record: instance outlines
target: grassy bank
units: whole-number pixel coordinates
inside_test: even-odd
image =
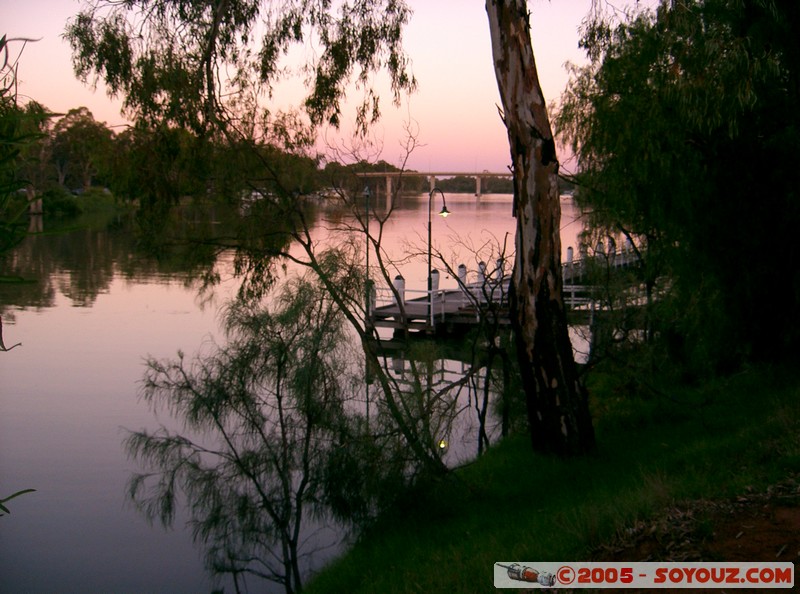
[[[644,400],[633,394],[616,394],[598,386],[593,393],[599,452],[594,458],[563,460],[532,456],[525,435],[507,439],[474,464],[439,482],[421,485],[359,541],[350,553],[324,570],[309,585],[307,592],[314,594],[334,592],[365,593],[383,592],[466,593],[492,591],[493,564],[497,561],[559,561],[588,559],[592,549],[639,519],[645,519],[673,502],[698,498],[722,498],[778,481],[788,473],[800,471],[800,376],[786,369],[758,368],[696,388],[664,389],[664,396]]]

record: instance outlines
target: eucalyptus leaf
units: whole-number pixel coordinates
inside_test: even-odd
[[[35,489],[27,488],[29,489],[24,489],[14,493],[11,495],[1,500],[0,501],[0,509],[7,514],[11,513],[10,511],[4,504],[14,499],[19,496],[36,491]]]

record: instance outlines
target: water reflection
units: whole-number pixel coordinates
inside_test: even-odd
[[[5,277],[14,278],[18,282],[4,283],[0,313],[7,310],[12,306],[26,308],[54,308],[56,298],[60,294],[68,298],[74,307],[92,307],[100,294],[108,294],[111,283],[118,277],[127,278],[134,282],[179,279],[186,281],[198,275],[201,269],[213,264],[213,259],[194,263],[193,267],[173,252],[164,251],[161,258],[155,258],[143,251],[137,235],[133,232],[134,222],[131,217],[115,217],[89,225],[78,219],[70,229],[51,234],[29,236],[15,249],[0,256],[0,269]]]
[[[408,399],[415,397],[420,399],[419,408],[425,411],[426,431],[439,449],[445,463],[452,469],[476,457],[501,436],[504,387],[499,370],[461,360],[445,358],[437,353],[435,345],[425,343],[408,345],[409,350],[394,353],[388,360],[392,377],[396,381],[397,389]]]
[[[502,384],[484,368],[441,358],[435,342],[410,343],[409,350],[383,359],[398,407],[395,411],[384,398],[370,399],[361,389],[360,357],[345,330],[345,318],[318,278],[287,278],[266,306],[235,302],[226,312],[227,339],[223,346],[209,345],[193,359],[149,360],[142,395],[158,411],[167,412],[181,423],[182,430],[133,431],[126,440],[126,449],[144,468],[129,483],[129,496],[148,519],[172,525],[180,492],[184,494],[194,538],[204,546],[206,567],[215,575],[229,575],[238,590],[257,577],[281,585],[288,594],[300,590],[307,573],[306,557],[318,562],[323,548],[330,544],[320,539],[320,531],[342,536],[373,518],[426,468],[426,461],[416,458],[409,434],[454,466],[472,458],[499,435],[498,425],[488,413],[493,386]]]
[[[305,540],[306,552],[302,552],[301,536],[334,526],[344,534],[370,521],[421,474],[471,459],[498,437],[497,425],[488,408],[497,401],[490,385],[504,385],[485,366],[465,363],[483,350],[474,346],[458,367],[447,366],[433,341],[410,344],[406,357],[370,358],[374,351],[367,349],[367,371],[379,378],[380,396],[372,399],[362,388],[360,343],[349,341],[342,301],[331,294],[329,280],[360,295],[360,268],[343,252],[320,252],[326,283],[314,274],[299,278],[290,274],[265,302],[233,302],[226,314],[227,341],[221,346],[211,346],[191,360],[149,360],[143,391],[144,399],[179,420],[185,431],[133,432],[125,443],[129,453],[147,469],[131,479],[129,495],[146,517],[172,524],[178,492],[185,494],[194,536],[206,548],[206,566],[214,575],[230,575],[238,589],[247,577],[264,579],[282,585],[287,593],[299,591],[305,576],[301,567],[301,555],[318,553],[321,544],[315,536]]]
[[[13,267],[1,265],[0,274],[16,274],[30,282],[0,285],[0,311],[7,346],[22,341],[23,346],[0,354],[0,475],[4,494],[31,487],[38,491],[14,500],[13,514],[4,516],[0,533],[0,573],[5,591],[30,593],[67,591],[191,593],[212,590],[186,531],[165,532],[151,529],[124,501],[124,486],[132,469],[121,448],[121,427],[154,427],[153,415],[136,400],[136,385],[142,374],[142,357],[149,352],[158,357],[173,354],[180,346],[200,344],[216,327],[214,310],[198,308],[196,287],[185,286],[186,272],[174,276],[132,249],[135,240],[122,229],[75,230],[68,235],[47,235],[29,238],[10,256]],[[186,513],[179,509],[177,525],[182,528]]]
[[[9,346],[6,346],[3,336],[2,318],[0,318],[0,351],[5,352],[12,350],[17,347],[22,346],[22,342],[18,342]]]
[[[141,431],[130,434],[125,443],[129,454],[146,468],[129,483],[129,496],[148,519],[172,525],[180,492],[185,495],[194,538],[205,547],[205,565],[214,575],[231,575],[237,592],[246,587],[247,577],[261,578],[282,585],[288,594],[301,590],[303,579],[302,557],[318,554],[322,543],[309,536],[309,517],[321,521],[337,511],[325,503],[328,490],[341,494],[339,474],[330,474],[328,462],[340,444],[361,439],[358,420],[345,413],[349,399],[344,319],[318,282],[296,279],[285,282],[270,309],[236,302],[226,313],[227,344],[209,347],[194,359],[149,360],[142,395],[157,410],[165,411],[183,423],[183,431]]]
[[[210,264],[185,265],[175,258],[150,258],[123,219],[106,225],[74,230],[71,234],[30,237],[0,264],[2,274],[21,276],[31,282],[2,286],[1,308],[8,345],[21,341],[26,345],[0,356],[0,462],[7,491],[34,486],[38,492],[19,499],[0,536],[0,573],[13,591],[44,592],[58,590],[198,592],[212,589],[181,526],[188,524],[207,544],[212,567],[239,576],[259,571],[240,564],[247,545],[259,548],[258,558],[273,558],[277,522],[254,516],[256,488],[238,490],[212,478],[226,475],[209,461],[222,450],[207,429],[185,431],[184,418],[172,418],[163,409],[156,417],[136,399],[136,387],[142,376],[141,358],[149,354],[155,362],[172,360],[177,349],[199,350],[197,356],[233,357],[233,347],[218,331],[216,310],[198,307],[196,276]],[[294,439],[302,436],[304,405],[330,423],[314,446],[320,465],[312,476],[324,497],[307,504],[311,521],[297,533],[299,568],[303,577],[336,550],[318,551],[341,538],[345,521],[358,523],[372,516],[418,471],[404,435],[397,428],[397,415],[378,394],[380,385],[364,386],[364,357],[362,352],[349,358],[335,382],[343,403],[315,403],[322,390],[292,407]],[[504,408],[515,388],[506,381],[503,365],[449,351],[443,343],[420,343],[380,356],[378,365],[385,371],[411,432],[452,467],[470,458],[503,432]],[[175,497],[175,533],[151,530],[123,502],[124,487],[132,472],[148,470],[125,460],[119,427],[128,427],[142,437],[133,451],[176,451],[179,435],[195,443],[198,463],[194,484],[213,520],[201,521]],[[449,228],[435,229],[434,243],[444,252],[450,236],[503,237],[512,226],[509,198],[448,196]],[[387,229],[383,244],[411,281],[425,286],[425,261],[419,258],[402,259],[409,241],[423,230],[427,197],[403,197]],[[246,373],[224,373],[215,387],[244,395]],[[303,476],[292,471],[287,481],[274,474],[262,481],[296,493]],[[256,443],[242,430],[236,432],[255,463]],[[232,261],[223,259],[214,264],[223,279],[232,276]],[[237,292],[235,282],[219,285],[220,302]],[[331,238],[334,223],[314,227],[315,238]],[[232,538],[243,532],[261,535],[254,545]],[[269,422],[239,400],[236,410]],[[289,569],[279,563],[272,574],[295,575],[290,562]],[[292,512],[275,504],[279,519]],[[274,386],[265,381],[262,387],[274,396]],[[285,458],[302,466],[302,455]],[[320,536],[326,524],[338,531]],[[222,521],[223,512],[234,515],[232,521]],[[242,465],[266,474],[267,468]],[[238,353],[259,353],[261,347]]]

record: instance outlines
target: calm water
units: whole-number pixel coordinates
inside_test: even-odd
[[[6,346],[22,341],[22,346],[0,354],[0,498],[25,487],[38,489],[9,503],[13,514],[0,518],[0,588],[3,592],[209,592],[215,586],[202,567],[201,556],[179,514],[174,531],[150,525],[125,501],[125,483],[137,467],[127,459],[122,443],[126,431],[175,425],[169,418],[158,418],[136,397],[145,356],[173,357],[180,348],[192,355],[205,341],[219,336],[219,308],[237,287],[232,279],[223,283],[210,303],[199,299],[196,286],[165,263],[159,264],[134,255],[130,235],[123,230],[102,230],[29,238],[0,270],[0,274],[16,272],[35,282],[22,285],[0,285],[0,305]],[[434,220],[434,245],[459,264],[470,252],[454,245],[456,236],[476,247],[508,233],[509,250],[513,250],[514,221],[510,216],[510,197],[450,195],[446,198],[453,217]],[[427,226],[427,195],[407,199],[387,226],[386,246],[397,255],[405,248],[425,252]],[[411,289],[425,287],[426,259],[415,258],[399,266]],[[579,228],[569,204],[565,204],[562,226],[563,249],[572,244]],[[449,361],[445,373],[457,375],[460,365]],[[320,224],[316,234],[324,240],[326,225]],[[443,287],[456,283],[443,277]]]

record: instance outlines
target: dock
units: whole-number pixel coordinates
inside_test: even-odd
[[[473,286],[463,289],[443,289],[431,291],[430,298],[425,290],[423,296],[406,300],[402,307],[395,301],[377,306],[371,311],[370,320],[374,328],[389,328],[402,331],[420,331],[428,333],[442,332],[453,333],[457,328],[476,325],[489,316],[493,316],[501,327],[510,325],[508,302],[508,281],[501,289],[495,292],[494,299],[484,299],[483,291]],[[591,305],[593,288],[587,285],[565,285],[564,290],[565,307],[573,309]]]
[[[368,322],[372,327],[393,329],[397,333],[420,332],[428,334],[454,334],[488,320],[501,326],[510,325],[508,300],[510,277],[504,274],[502,263],[498,262],[494,271],[488,271],[483,261],[479,266],[476,281],[467,282],[467,274],[465,265],[458,266],[458,288],[439,288],[439,273],[434,269],[430,290],[407,290],[402,275],[397,275],[392,286],[374,290],[368,310]],[[574,261],[568,251],[568,261],[562,265],[562,277],[564,281],[562,292],[565,307],[574,313],[589,313],[595,310],[602,291],[591,282],[597,278],[589,272],[598,266],[613,270],[625,269],[637,266],[638,262],[632,253],[624,251],[610,255],[604,253],[602,262],[598,262],[597,256]]]

